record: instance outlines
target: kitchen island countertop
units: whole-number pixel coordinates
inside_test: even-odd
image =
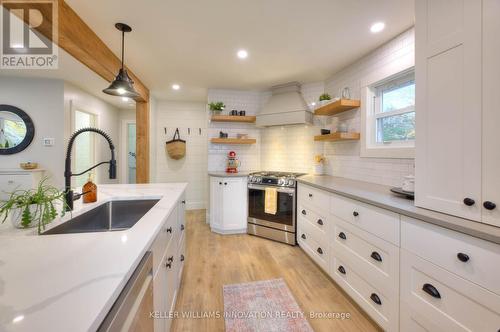
[[[20,230],[3,225],[0,231],[0,331],[92,331],[98,328],[130,277],[160,230],[163,222],[172,212],[186,188],[186,183],[159,184],[99,185],[97,202],[83,205],[80,201],[76,202],[73,217],[112,200],[135,199],[160,199],[158,203],[148,212],[130,229],[121,231],[69,234],[45,235],[36,235],[36,229]],[[68,216],[64,220],[55,221],[51,228],[67,220]]]

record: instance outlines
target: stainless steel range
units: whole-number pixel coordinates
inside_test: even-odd
[[[248,181],[248,233],[254,235],[263,237],[282,242],[292,245],[296,245],[296,188],[297,190],[296,178],[304,173],[276,172],[257,172],[249,174]],[[272,214],[265,212],[265,202],[266,188],[275,188],[277,192],[277,204],[276,213]]]

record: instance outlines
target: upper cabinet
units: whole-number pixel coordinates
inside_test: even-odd
[[[499,18],[500,8],[500,1],[496,0],[483,0],[483,53],[482,57],[483,63],[483,114],[482,118],[483,122],[482,135],[482,175],[483,179],[482,194],[482,220],[486,223],[500,226],[500,123],[500,22]]]
[[[416,127],[417,134],[416,155],[416,205],[422,207],[465,218],[500,225],[500,219],[493,210],[487,210],[482,204],[487,200],[500,201],[498,191],[494,191],[493,186],[498,187],[500,180],[493,170],[500,170],[500,154],[497,150],[493,153],[487,150],[494,150],[494,142],[500,141],[500,136],[494,126],[499,123],[499,115],[495,113],[494,105],[498,103],[498,97],[489,91],[499,91],[498,64],[493,60],[499,58],[498,40],[493,40],[500,31],[492,13],[498,13],[498,3],[493,0],[484,0],[484,9],[482,1],[454,0],[418,0],[416,4]],[[490,10],[491,19],[485,14]],[[492,39],[488,44],[483,38]]]

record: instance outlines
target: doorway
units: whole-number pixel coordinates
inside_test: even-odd
[[[73,169],[77,172],[83,171],[95,165],[96,156],[95,135],[93,135],[89,132],[86,132],[79,135],[74,144],[74,154]],[[92,113],[78,109],[75,109],[73,115],[72,128],[74,132],[80,129],[90,127],[96,127],[97,123],[97,116]],[[79,175],[74,177],[73,184],[78,187],[82,186],[88,181],[88,174]]]
[[[122,159],[122,183],[127,183],[132,184],[136,183],[136,122],[132,120],[123,120],[122,127],[122,140],[125,144],[125,149],[121,150],[123,151],[121,161]]]

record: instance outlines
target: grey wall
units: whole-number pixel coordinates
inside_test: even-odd
[[[46,175],[50,176],[52,183],[59,186],[63,186],[64,158],[64,104],[63,100],[64,88],[64,84],[62,80],[30,78],[19,78],[0,76],[0,104],[6,104],[15,106],[25,111],[33,120],[35,127],[35,136],[33,141],[30,146],[22,152],[12,155],[0,155],[0,168],[19,168],[19,163],[29,161],[36,162],[47,171]],[[42,138],[55,138],[55,145],[51,147],[44,147],[42,144]]]

